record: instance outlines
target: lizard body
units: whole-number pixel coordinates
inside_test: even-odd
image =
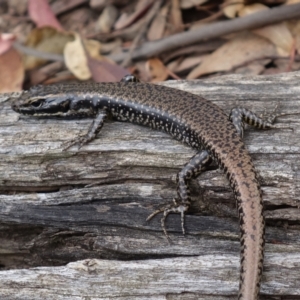
[[[177,175],[177,196],[173,205],[153,213],[150,218],[159,212],[164,212],[162,222],[163,229],[166,234],[164,222],[167,215],[171,212],[181,213],[183,226],[183,216],[190,206],[190,198],[188,184],[189,180],[198,176],[213,160],[222,169],[228,178],[236,199],[240,222],[241,254],[240,286],[238,300],[253,300],[258,299],[264,254],[264,223],[261,190],[251,158],[246,149],[242,140],[244,122],[260,128],[271,128],[272,124],[257,117],[249,111],[243,108],[237,108],[233,109],[229,118],[222,109],[200,96],[175,89],[162,86],[144,83],[134,82],[125,78],[122,82],[114,83],[89,83],[34,87],[18,96],[12,107],[16,112],[36,116],[89,117],[95,117],[93,122],[87,134],[71,142],[69,147],[78,142],[81,146],[93,140],[102,127],[106,116],[110,115],[118,121],[126,121],[146,126],[169,133],[174,138],[199,151],[195,154]]]

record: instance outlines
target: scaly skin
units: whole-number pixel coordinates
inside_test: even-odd
[[[25,114],[38,115],[87,116],[96,115],[101,111],[111,115],[119,121],[127,121],[166,131],[175,138],[200,151],[178,175],[178,197],[176,201],[175,208],[167,210],[166,215],[171,211],[184,213],[189,205],[188,179],[198,176],[213,159],[226,175],[234,192],[237,203],[240,223],[241,253],[240,285],[238,300],[251,300],[258,299],[263,264],[264,236],[264,225],[262,198],[260,188],[252,161],[241,139],[243,121],[261,128],[271,128],[271,124],[263,121],[250,112],[241,108],[233,110],[229,120],[227,115],[219,107],[199,96],[182,91],[162,86],[143,83],[119,82],[121,83],[102,83],[66,84],[55,86],[40,86],[23,93],[12,106],[15,111]],[[102,126],[103,120],[99,115],[92,125],[88,135],[78,140],[81,146],[93,139]]]

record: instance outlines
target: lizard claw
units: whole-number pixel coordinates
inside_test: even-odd
[[[271,124],[273,124],[275,121],[277,117],[281,116],[281,114],[277,113],[278,109],[281,105],[281,103],[277,104],[276,105],[272,111],[271,112],[267,112],[266,108],[264,109],[264,113],[260,115],[260,119],[261,118],[266,121],[270,123]]]
[[[87,140],[86,136],[81,136],[81,137],[73,139],[64,143],[63,144],[63,151],[65,151],[72,147],[73,146],[77,144],[78,144],[78,149],[79,149],[84,145],[87,143],[88,143],[88,138]]]
[[[183,235],[185,235],[184,222],[185,213],[189,208],[189,203],[178,203],[176,199],[173,199],[173,203],[169,204],[166,205],[158,209],[148,216],[146,220],[148,221],[158,214],[163,212],[163,215],[161,219],[161,226],[163,231],[169,242],[170,242],[170,238],[167,232],[165,225],[166,220],[167,216],[171,213],[179,213],[181,216],[181,223],[182,231]]]

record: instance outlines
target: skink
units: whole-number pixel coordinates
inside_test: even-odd
[[[93,83],[67,84],[48,86],[37,86],[21,93],[12,105],[12,109],[18,113],[36,116],[87,117],[95,117],[87,134],[69,143],[68,147],[78,143],[80,147],[93,140],[100,131],[107,115],[119,121],[125,121],[146,126],[169,133],[174,138],[190,146],[198,151],[180,171],[177,175],[177,196],[173,204],[163,209],[162,229],[166,232],[164,224],[166,216],[171,212],[180,213],[183,227],[183,218],[190,205],[189,180],[198,176],[214,161],[225,173],[233,190],[237,205],[240,223],[241,259],[239,292],[238,299],[243,300],[253,300],[258,299],[264,256],[264,231],[265,226],[263,214],[262,194],[252,160],[242,141],[244,122],[259,128],[272,128],[272,123],[261,119],[247,109],[239,107],[232,109],[229,117],[216,105],[200,96],[183,91],[158,85],[136,82],[133,76],[127,76],[119,83]],[[150,217],[154,216],[159,211],[155,211]]]

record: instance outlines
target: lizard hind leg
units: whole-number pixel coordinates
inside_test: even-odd
[[[229,116],[229,120],[232,122],[241,138],[243,138],[244,127],[244,123],[248,123],[247,124],[255,127],[261,129],[269,129],[274,127],[273,124],[275,120],[278,115],[276,114],[277,106],[276,106],[273,112],[269,114],[263,114],[265,115],[259,117],[254,113],[246,108],[240,107],[233,108]]]
[[[181,226],[183,234],[185,234],[184,224],[184,220],[185,212],[189,209],[191,201],[190,198],[190,193],[188,184],[189,180],[197,177],[211,164],[212,160],[207,151],[203,150],[195,154],[185,166],[181,170],[177,175],[176,179],[177,185],[177,198],[173,199],[173,203],[165,205],[152,213],[152,214],[148,216],[147,221],[151,219],[159,213],[163,213],[163,218],[162,216],[161,223],[162,229],[166,237],[170,240],[165,226],[165,222],[167,217],[170,213],[179,213],[181,216]]]

